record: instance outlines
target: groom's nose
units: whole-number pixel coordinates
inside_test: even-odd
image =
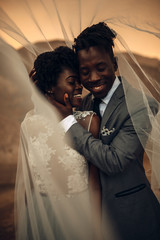
[[[89,80],[91,81],[95,81],[99,80],[100,76],[99,78],[99,75],[95,69],[94,71],[92,71],[90,72],[90,76]]]

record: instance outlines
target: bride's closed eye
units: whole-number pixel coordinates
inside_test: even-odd
[[[67,82],[71,85],[75,85],[76,79],[75,77],[71,76],[70,75],[67,79],[68,81]]]
[[[68,81],[68,82],[70,85],[74,85],[75,83],[75,81]]]

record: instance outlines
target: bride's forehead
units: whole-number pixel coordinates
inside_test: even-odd
[[[62,81],[70,79],[73,79],[74,77],[75,81],[78,77],[77,73],[76,73],[71,69],[67,68],[63,68],[65,69],[60,73],[58,77],[58,81]]]

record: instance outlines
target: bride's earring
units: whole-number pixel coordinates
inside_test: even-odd
[[[54,90],[53,89],[51,90],[46,91],[46,94],[45,95],[49,102],[50,101],[53,99],[54,99]]]
[[[50,91],[49,89],[47,92],[48,96],[49,95],[53,97],[54,97],[54,93],[55,93],[53,86]]]
[[[54,91],[52,90],[47,91],[48,94],[54,95]]]

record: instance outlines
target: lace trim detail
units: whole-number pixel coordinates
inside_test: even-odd
[[[75,111],[73,114],[76,119],[84,119],[88,116],[93,114],[95,112],[91,111]]]

